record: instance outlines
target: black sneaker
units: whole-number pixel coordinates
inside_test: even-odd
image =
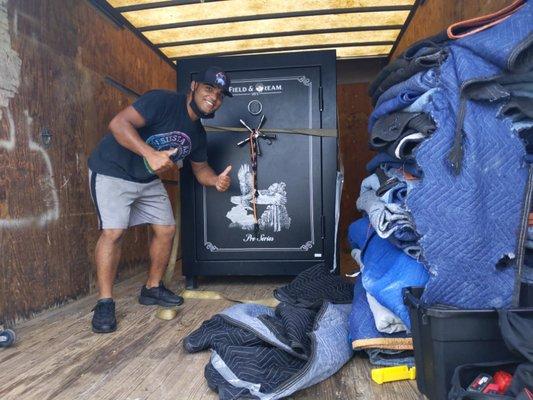
[[[115,302],[109,298],[98,300],[97,304],[93,309],[94,312],[92,320],[92,328],[93,332],[98,333],[107,333],[114,332],[117,328],[115,313]]]
[[[183,298],[180,296],[175,294],[164,286],[162,282],[160,282],[158,287],[154,287],[149,289],[144,285],[141,290],[139,298],[139,303],[145,305],[158,305],[167,307],[178,306],[183,303]]]

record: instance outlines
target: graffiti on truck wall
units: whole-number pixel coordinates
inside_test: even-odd
[[[7,140],[4,132],[0,132],[0,152],[14,153],[17,149],[17,129],[12,111],[9,106],[10,100],[17,94],[20,83],[21,66],[22,62],[18,55],[11,47],[11,39],[9,31],[9,24],[7,6],[7,0],[0,0],[0,66],[0,122],[4,120],[2,125],[7,126]],[[31,136],[32,128],[32,119],[27,111],[25,111],[25,119],[26,123],[25,130],[28,139],[24,141],[28,147],[29,153],[37,153],[43,160],[45,167],[44,175],[37,181],[45,195],[41,199],[45,205],[45,210],[36,215],[10,216],[8,204],[1,204],[4,200],[0,199],[0,207],[6,207],[0,210],[0,228],[17,228],[29,226],[45,226],[48,222],[59,219],[59,202],[58,193],[54,181],[51,160],[45,149],[33,140]],[[15,13],[13,25],[16,26],[17,18]],[[23,197],[25,193],[20,193],[19,199]],[[18,187],[25,188],[25,184]]]

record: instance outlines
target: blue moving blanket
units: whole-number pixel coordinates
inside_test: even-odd
[[[517,248],[517,235],[527,176],[527,170],[523,161],[525,153],[524,148],[510,121],[497,119],[499,105],[472,101],[467,102],[463,127],[462,148],[463,157],[458,176],[453,174],[448,158],[453,145],[460,105],[459,95],[463,84],[467,81],[499,75],[504,71],[515,47],[532,31],[533,3],[529,1],[514,14],[500,23],[487,29],[451,42],[449,56],[440,68],[439,84],[423,111],[429,113],[438,126],[434,134],[420,145],[415,155],[417,163],[423,171],[424,177],[407,198],[407,204],[412,213],[418,231],[422,237],[419,242],[422,247],[425,261],[430,270],[431,275],[421,300],[430,305],[440,303],[468,309],[508,307],[511,303],[514,278],[514,269],[497,267],[498,261],[507,255],[513,258]]]
[[[357,276],[354,288],[354,295],[351,313],[349,319],[349,325],[350,339],[354,350],[374,349],[389,350],[412,350],[412,337],[405,332],[401,332],[390,334],[379,332],[376,328],[374,318],[367,301],[366,292],[363,286],[361,276]]]
[[[367,217],[358,220],[350,225],[348,233],[349,241],[353,248],[361,249],[361,256],[364,267],[362,271],[362,283],[365,289],[382,305],[399,317],[406,326],[410,329],[410,321],[408,311],[403,302],[402,288],[413,286],[425,286],[428,279],[428,273],[422,264],[407,255],[387,240],[381,238],[376,234]]]

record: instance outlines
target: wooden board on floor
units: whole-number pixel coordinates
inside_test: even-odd
[[[4,400],[26,399],[53,400],[65,399],[132,400],[214,400],[219,397],[208,388],[204,376],[204,368],[209,358],[209,351],[189,355],[182,347],[183,338],[200,326],[202,322],[232,304],[227,300],[187,299],[174,320],[162,321],[155,317],[156,308],[138,305],[136,298],[145,274],[134,277],[116,286],[115,294],[119,327],[116,333],[101,335],[93,334],[90,329],[91,310],[96,300],[93,295],[58,309],[46,312],[34,319],[15,327],[19,339],[15,346],[0,350],[1,383],[0,398]],[[356,357],[334,376],[319,384],[290,396],[294,400],[315,399],[421,399],[414,382],[407,381],[381,385],[374,384],[369,377],[370,366],[368,360]],[[260,299],[272,296],[272,290],[285,284],[291,278],[227,277],[200,281],[200,290],[220,291],[230,297]],[[184,289],[184,282],[180,280],[178,290]]]

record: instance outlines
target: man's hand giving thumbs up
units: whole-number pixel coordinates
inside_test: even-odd
[[[217,190],[217,191],[222,192],[226,191],[229,188],[231,181],[229,174],[232,168],[232,166],[230,165],[226,167],[226,168],[222,173],[218,175],[217,180],[215,186]]]

